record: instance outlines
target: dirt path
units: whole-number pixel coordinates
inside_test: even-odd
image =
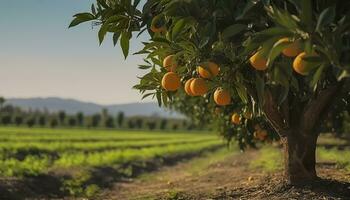
[[[203,164],[205,157],[190,161],[181,163],[171,167],[165,167],[156,172],[150,174],[146,177],[131,180],[116,184],[111,190],[105,191],[99,196],[99,199],[114,199],[118,200],[135,199],[191,199],[195,200],[210,199],[312,199],[350,199],[350,174],[341,169],[336,169],[334,163],[324,163],[318,165],[318,172],[320,177],[328,179],[336,179],[337,181],[322,180],[314,185],[302,188],[287,186],[281,183],[281,179],[282,175],[281,171],[271,173],[267,173],[260,170],[249,167],[250,160],[259,156],[259,151],[252,150],[242,154],[238,153],[230,154],[222,157],[221,160],[210,164],[207,163]],[[194,169],[196,161],[202,163],[200,169]]]

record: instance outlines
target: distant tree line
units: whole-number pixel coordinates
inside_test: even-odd
[[[160,130],[196,130],[205,129],[201,126],[198,126],[186,119],[166,118],[155,116],[139,116],[127,117],[123,112],[119,112],[116,116],[109,114],[107,109],[102,109],[100,113],[96,113],[92,115],[86,115],[82,112],[79,112],[73,115],[69,114],[64,111],[50,112],[47,109],[43,110],[25,110],[9,104],[5,104],[6,100],[2,97],[0,97],[0,126],[17,126],[38,127],[48,127],[52,128],[63,127],[74,127],[97,128],[107,128],[111,129],[116,128],[121,129]]]

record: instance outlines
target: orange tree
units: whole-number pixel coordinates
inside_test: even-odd
[[[119,42],[125,57],[128,56],[130,39],[147,32],[151,38],[144,42],[144,47],[137,54],[145,54],[145,63],[139,67],[149,72],[141,78],[140,83],[135,86],[145,97],[152,96],[161,104],[179,109],[192,116],[201,118],[205,115],[212,115],[205,120],[221,119],[219,130],[239,134],[242,141],[249,142],[252,138],[251,122],[257,119],[265,121],[279,136],[284,146],[285,168],[285,178],[291,183],[316,180],[315,159],[316,140],[319,134],[318,127],[323,115],[328,111],[337,95],[347,102],[346,92],[341,92],[349,76],[350,62],[350,13],[350,2],[337,0],[237,0],[233,1],[221,0],[147,0],[140,2],[140,0],[97,0],[96,4],[92,5],[91,12],[75,15],[70,27],[89,21],[100,27],[98,36],[101,43],[108,32],[112,33],[114,45]],[[255,138],[265,139],[269,134],[261,127],[255,126]],[[196,114],[198,110],[201,115]]]

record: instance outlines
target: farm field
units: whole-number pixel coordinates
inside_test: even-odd
[[[90,197],[94,195],[102,188],[107,187],[114,182],[124,178],[136,176],[144,171],[150,171],[160,166],[166,165],[179,160],[192,157],[208,151],[213,151],[221,148],[225,145],[215,134],[207,133],[158,132],[124,131],[69,129],[55,129],[0,128],[0,199],[14,199],[24,197],[56,197],[71,196]],[[46,183],[40,187],[35,186],[36,182]]]
[[[94,199],[190,199],[233,199],[238,196],[248,199],[263,199],[268,198],[282,199],[292,196],[293,198],[310,197],[310,199],[331,199],[335,197],[343,199],[350,195],[350,144],[348,140],[337,138],[333,138],[329,135],[324,135],[318,140],[317,159],[317,169],[324,181],[308,188],[280,187],[283,168],[282,152],[278,143],[266,145],[258,143],[258,149],[249,149],[242,154],[235,143],[229,148],[215,134],[207,132],[160,132],[108,130],[24,128],[2,127],[0,131],[0,199],[75,199],[79,198]],[[337,181],[327,182],[329,178]]]
[[[224,199],[255,199],[259,200],[264,199],[325,199],[338,200],[350,198],[350,141],[330,138],[327,136],[323,136],[319,139],[317,154],[317,170],[321,179],[317,182],[310,184],[306,187],[302,187],[287,185],[283,184],[283,163],[282,150],[277,146],[265,145],[260,147],[259,150],[254,149],[250,149],[243,153],[241,153],[234,148],[227,152],[221,151],[209,154],[199,158],[195,158],[187,162],[183,162],[173,166],[165,167],[160,170],[147,174],[147,176],[126,182],[115,184],[112,189],[105,190],[98,195],[99,199],[128,199],[132,200],[157,199],[165,199],[169,200],[180,199],[192,200],[211,199],[219,200]]]

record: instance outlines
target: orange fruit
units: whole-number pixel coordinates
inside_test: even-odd
[[[231,97],[229,92],[228,91],[221,88],[217,88],[215,92],[214,93],[214,100],[217,105],[223,106],[227,105],[231,103]]]
[[[165,19],[161,16],[158,16],[154,17],[151,23],[151,27],[150,28],[152,32],[157,33],[165,32],[166,30],[165,23]]]
[[[266,139],[268,135],[266,130],[262,129],[264,130],[259,131],[259,139],[262,140],[262,141]]]
[[[293,63],[293,67],[294,71],[300,74],[305,76],[308,75],[314,65],[314,63],[308,62],[302,59],[305,57],[311,55],[309,56],[314,56],[317,54],[307,54],[306,52],[302,52],[294,59]]]
[[[300,43],[298,40],[295,40],[293,43],[292,40],[288,38],[283,38],[278,41],[279,42],[292,42],[292,43],[285,48],[282,52],[285,56],[290,57],[294,57],[301,53],[302,51]]]
[[[190,96],[194,96],[193,92],[191,90],[191,84],[194,79],[195,78],[190,78],[192,79],[187,80],[185,84],[184,89],[187,95],[188,94]]]
[[[152,27],[150,28],[152,32],[157,33],[165,32],[166,30],[166,28],[164,27],[160,27],[158,28],[154,26],[150,26]]]
[[[267,68],[267,59],[263,56],[262,56],[260,51],[256,52],[253,56],[251,56],[249,60],[252,67],[256,69],[257,70],[261,70],[259,71],[266,70]]]
[[[192,81],[190,85],[190,89],[192,92],[194,96],[201,96],[207,93],[208,91],[208,87],[204,79],[200,78],[196,78],[193,80]]]
[[[240,115],[236,113],[234,113],[231,118],[231,121],[232,123],[237,125],[240,124],[241,120]]]
[[[176,73],[172,72],[169,72],[165,74],[162,79],[162,86],[165,90],[170,91],[176,91],[180,86],[181,85],[180,78]]]
[[[170,55],[166,57],[163,61],[163,67],[167,69],[168,71],[175,72],[175,71],[177,67],[177,63],[175,57],[175,55]]]
[[[206,62],[197,67],[197,70],[199,74],[202,78],[204,78],[208,79],[214,77],[218,75],[220,70],[219,66],[216,63],[212,62]]]
[[[254,133],[254,137],[259,140],[263,141],[267,139],[268,135],[267,131],[263,129],[261,130],[256,130]]]
[[[246,119],[252,119],[253,115],[252,112],[251,112],[248,110],[244,112],[243,115]]]

